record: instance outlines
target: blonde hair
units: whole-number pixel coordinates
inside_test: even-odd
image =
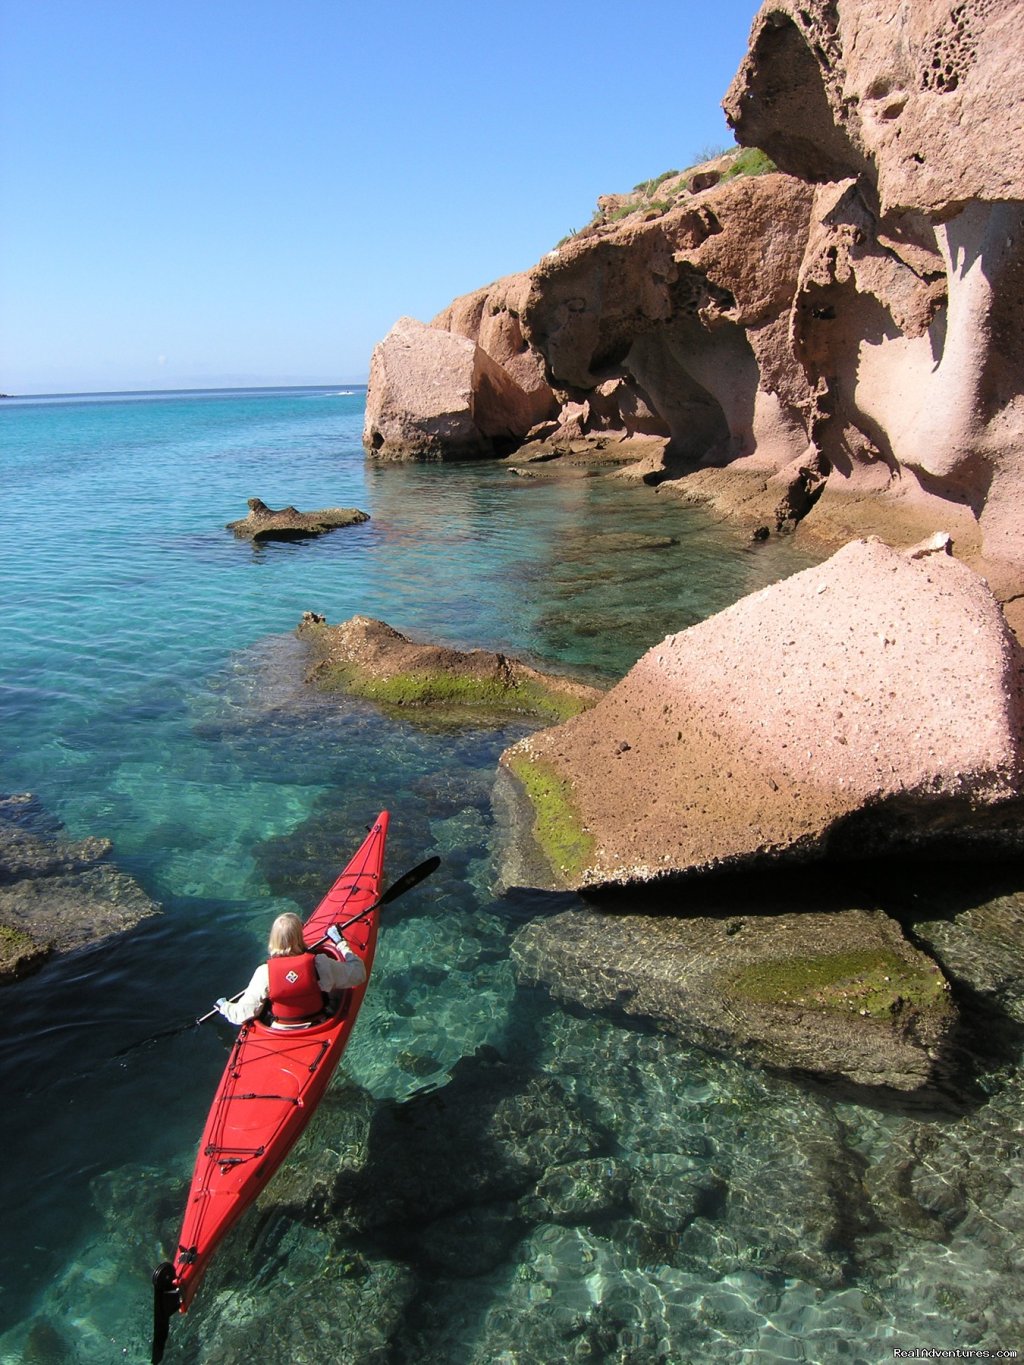
[[[291,911],[278,916],[271,926],[268,942],[268,949],[271,956],[287,956],[300,954],[306,950],[302,922],[299,916]]]

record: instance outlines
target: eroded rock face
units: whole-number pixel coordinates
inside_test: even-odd
[[[892,0],[813,0],[809,3],[774,0],[763,5],[753,25],[748,55],[725,97],[726,114],[743,144],[762,147],[782,169],[812,182],[860,177],[876,188],[882,213],[912,209],[945,219],[969,202],[1019,199],[1024,177],[1024,126],[1020,96],[1020,12],[1015,0],[967,0],[951,5],[942,0],[918,0],[911,5]]]
[[[293,540],[322,535],[334,529],[358,524],[369,520],[369,514],[355,508],[333,508],[304,513],[291,506],[276,510],[269,507],[258,498],[250,498],[247,504],[250,510],[246,518],[229,523],[225,526],[239,538],[255,541],[272,540]]]
[[[663,874],[786,859],[806,860],[837,852],[860,854],[927,844],[1016,848],[1021,835],[1022,719],[1020,650],[984,580],[942,550],[915,558],[873,541],[857,541],[824,563],[759,592],[650,650],[593,710],[557,728],[530,735],[501,757],[529,795],[537,839],[551,865],[550,884],[577,887],[657,879]]]
[[[968,0],[953,6],[934,0],[912,5],[877,0],[764,4],[752,29],[749,53],[724,102],[739,142],[763,148],[784,171],[821,186],[812,215],[814,225],[793,303],[791,338],[817,396],[808,431],[831,471],[824,506],[843,489],[894,499],[897,513],[943,518],[967,546],[970,534],[1001,599],[1015,597],[1024,581],[1024,518],[1020,517],[1024,382],[1021,364],[1021,301],[1024,294],[1024,108],[1020,92],[1019,7],[1010,0]]]
[[[569,717],[594,704],[602,694],[598,689],[565,677],[540,672],[502,654],[479,650],[464,652],[440,646],[415,643],[385,623],[360,614],[332,628],[316,613],[306,612],[298,629],[299,637],[310,645],[315,660],[307,676],[321,688],[363,697],[387,707],[418,710],[435,715],[481,712],[524,713],[548,719]]]
[[[676,455],[692,463],[750,455],[763,441],[776,444],[772,456],[762,450],[765,464],[788,463],[807,447],[806,433],[795,415],[784,423],[760,378],[759,351],[779,352],[771,333],[787,320],[808,233],[813,190],[790,176],[772,175],[740,177],[680,200],[661,215],[593,229],[568,242],[535,270],[524,318],[530,340],[545,354],[554,378],[585,393],[624,375],[641,389],[670,430]],[[799,366],[789,361],[787,376],[778,380],[792,406],[810,402],[810,392]]]
[[[431,326],[472,340],[506,371],[532,402],[533,423],[541,421],[556,409],[555,398],[546,378],[544,357],[527,341],[522,328],[521,316],[530,288],[531,274],[522,273],[506,277],[471,294],[458,298],[431,321]]]
[[[513,953],[522,981],[547,985],[558,998],[591,1008],[614,1009],[654,1021],[689,1041],[729,1048],[760,1062],[866,1085],[912,1091],[934,1080],[955,1018],[947,985],[936,964],[906,943],[897,926],[882,913],[851,909],[827,914],[804,913],[711,917],[698,914],[681,898],[687,915],[603,914],[593,910],[572,910],[527,924],[514,939]]]
[[[725,98],[726,114],[745,150],[663,178],[629,194],[602,196],[594,222],[552,251],[533,269],[456,300],[432,325],[474,341],[525,390],[558,403],[529,441],[545,457],[604,447],[618,436],[669,437],[667,449],[638,454],[637,475],[691,500],[708,501],[769,534],[805,522],[833,544],[875,533],[903,547],[940,528],[954,532],[960,553],[983,571],[1020,633],[1024,633],[1024,203],[1024,103],[1020,91],[1019,7],[1014,0],[921,0],[769,0],[754,22],[749,53]],[[465,437],[437,429],[437,444],[461,445]]]
[[[363,439],[368,454],[379,459],[439,459],[477,458],[509,451],[550,408],[550,395],[522,388],[513,375],[471,338],[402,317],[374,350],[371,361]]]

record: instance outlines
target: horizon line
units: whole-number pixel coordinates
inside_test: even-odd
[[[319,383],[293,384],[243,384],[204,386],[131,387],[118,389],[43,391],[14,393],[0,392],[0,400],[12,400],[36,398],[114,397],[135,394],[139,395],[148,394],[260,392],[291,390],[346,388],[367,388],[367,381],[332,380]]]

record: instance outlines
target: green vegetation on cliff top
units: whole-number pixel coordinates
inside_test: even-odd
[[[740,176],[757,176],[775,171],[779,169],[769,156],[759,148],[749,147],[741,150],[732,163],[722,174],[721,183]]]
[[[616,207],[607,211],[599,209],[592,220],[590,227],[617,222],[636,214],[659,215],[682,203],[692,195],[689,178],[690,174],[709,162],[733,153],[733,158],[729,165],[718,171],[718,184],[743,176],[757,176],[778,170],[775,164],[760,148],[739,148],[707,149],[694,164],[681,171],[673,169],[635,185],[630,196]],[[663,187],[667,187],[663,195],[655,198],[655,193]]]

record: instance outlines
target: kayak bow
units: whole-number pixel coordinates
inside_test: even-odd
[[[276,1029],[257,1019],[243,1025],[234,1044],[207,1118],[197,1155],[175,1259],[163,1262],[154,1273],[154,1328],[152,1354],[154,1365],[161,1360],[172,1314],[186,1312],[217,1246],[270,1180],[311,1119],[348,1042],[366,990],[366,981],[344,993],[335,1012],[324,1021],[299,1029]],[[363,960],[368,981],[377,940],[380,890],[389,813],[382,810],[363,843],[304,926],[306,944],[323,943],[321,950],[337,954],[326,935],[329,927],[349,920],[345,935],[353,951]]]

